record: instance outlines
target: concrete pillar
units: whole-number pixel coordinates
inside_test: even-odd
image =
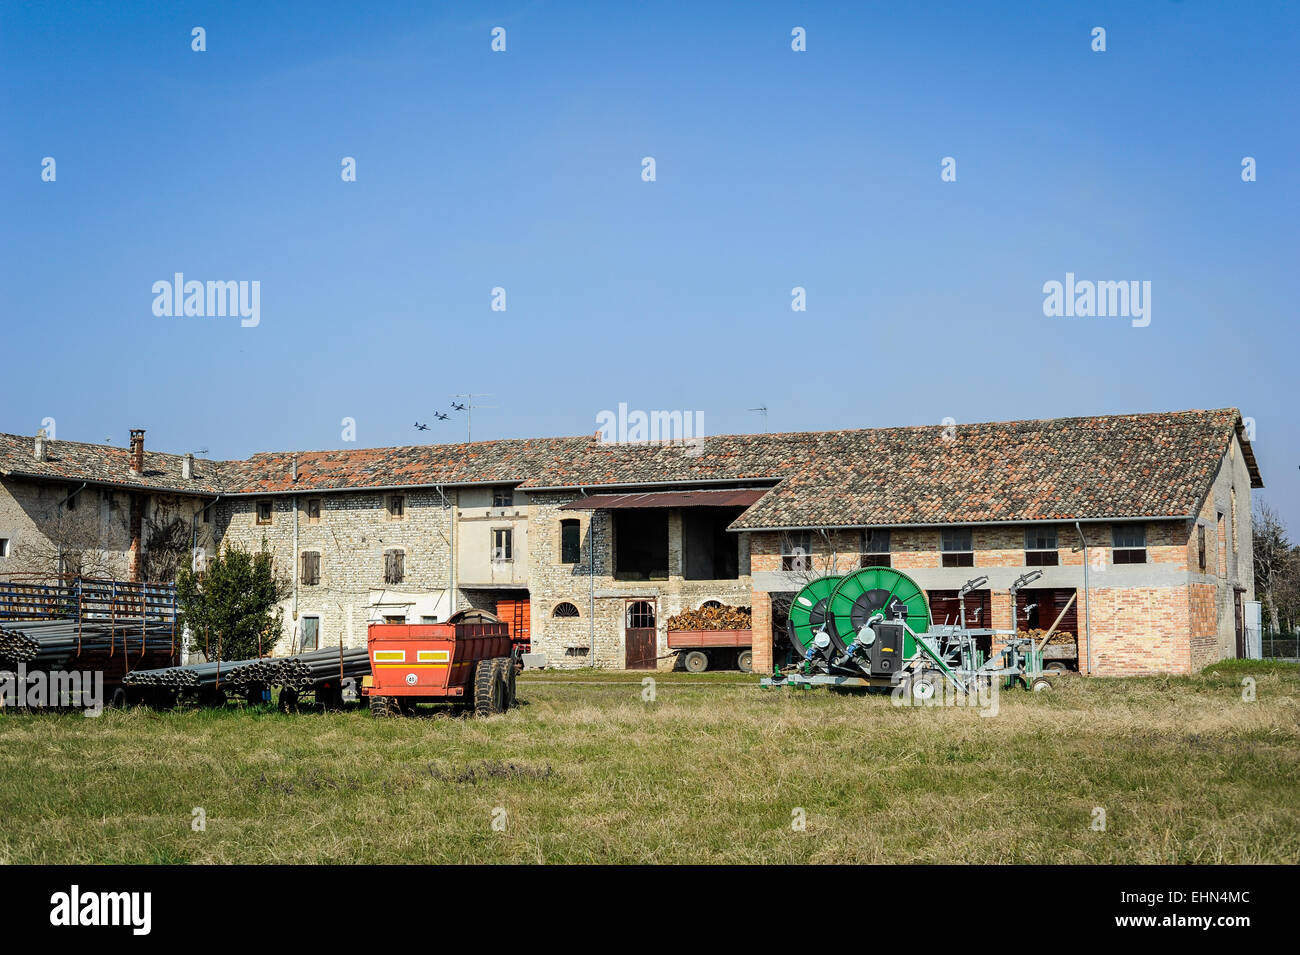
[[[753,655],[752,666],[753,673],[769,674],[773,667],[772,610],[772,602],[770,593],[763,591],[754,591],[752,602],[752,633],[753,637],[752,650]]]

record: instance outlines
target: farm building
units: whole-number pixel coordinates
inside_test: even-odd
[[[651,668],[671,665],[665,630],[668,617],[711,601],[753,607],[753,667],[765,671],[784,658],[783,607],[809,576],[883,563],[904,571],[925,589],[936,621],[952,617],[958,588],[974,577],[988,578],[966,601],[967,611],[987,626],[1011,627],[1008,587],[1027,568],[1043,571],[1033,588],[1018,595],[1017,626],[1046,628],[1060,616],[1062,629],[1079,634],[1079,669],[1102,675],[1187,672],[1242,651],[1244,602],[1253,599],[1251,491],[1263,485],[1238,411],[1221,410],[960,425],[711,437],[684,443],[610,444],[591,436],[331,451],[261,453],[242,461],[216,461],[144,451],[144,431],[133,432],[129,449],[0,434],[0,574],[57,573],[147,578],[173,571],[178,554],[200,560],[225,542],[268,547],[292,585],[280,651],[363,644],[369,621],[434,622],[468,607],[494,610],[553,665]]]

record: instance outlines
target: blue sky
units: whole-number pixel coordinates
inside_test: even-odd
[[[60,439],[125,442],[128,427],[147,427],[149,447],[238,458],[259,450],[342,447],[341,419],[356,419],[358,446],[464,439],[463,419],[430,421],[456,392],[492,392],[475,419],[475,438],[589,433],[603,408],[702,410],[708,433],[761,430],[764,403],[770,430],[824,429],[1235,406],[1254,419],[1266,496],[1300,537],[1296,365],[1298,5],[1184,3],[584,4],[20,4],[0,4],[0,204],[4,333],[0,431],[31,433],[52,416]],[[1151,281],[1151,325],[1136,329],[1124,318],[1045,318],[1042,285],[1070,272],[1082,279]],[[154,316],[152,285],[181,271],[190,279],[260,281],[262,322]],[[1242,157],[1256,157],[1259,181],[1241,182]],[[340,180],[341,157],[357,158],[357,182]],[[957,182],[940,182],[942,157],[957,159]],[[492,27],[507,29],[507,52],[490,51]],[[792,287],[807,289],[807,312],[790,311]],[[807,29],[807,52],[790,50],[792,27]],[[1106,28],[1107,52],[1092,52],[1092,27]],[[494,286],[506,288],[508,311],[490,310]],[[206,29],[207,51],[191,51],[192,27]],[[656,182],[641,181],[643,156],[656,158]],[[44,156],[56,158],[57,181],[40,180]]]

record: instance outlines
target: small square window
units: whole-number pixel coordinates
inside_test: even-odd
[[[863,550],[860,562],[861,567],[881,566],[886,567],[892,566],[891,553],[891,538],[889,529],[875,528],[864,530],[863,535]]]
[[[940,548],[942,552],[941,563],[943,567],[974,567],[973,556],[973,534],[969,528],[955,528],[941,531]]]
[[[405,511],[405,499],[404,495],[395,495],[389,496],[387,508],[389,520],[400,520],[404,519]]]
[[[1112,563],[1117,564],[1138,564],[1147,562],[1145,535],[1145,524],[1115,524],[1112,529]]]
[[[493,507],[498,508],[513,507],[513,487],[495,487],[493,493]]]
[[[783,535],[781,543],[782,551],[782,571],[788,571],[802,572],[810,570],[812,554],[811,533],[807,531],[800,531]]]
[[[1031,526],[1025,529],[1025,562],[1027,566],[1057,566],[1059,562],[1058,542],[1056,529],[1052,527]]]
[[[273,503],[271,500],[260,500],[256,502],[256,523],[260,525],[268,525],[272,523]]]
[[[319,523],[321,512],[321,500],[317,498],[311,498],[306,501],[306,513],[308,522],[312,524]]]

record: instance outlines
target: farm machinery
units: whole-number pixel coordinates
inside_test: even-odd
[[[907,575],[891,567],[872,566],[841,576],[825,576],[809,582],[794,598],[789,613],[788,635],[802,657],[791,672],[777,673],[760,681],[765,686],[815,687],[826,686],[898,689],[916,702],[925,702],[949,687],[960,695],[983,692],[995,686],[1020,686],[1037,692],[1051,689],[1051,676],[1043,670],[1042,647],[1019,631],[966,626],[965,596],[987,584],[987,576],[968,581],[958,593],[959,609],[957,622],[933,623],[925,592]],[[1042,571],[1032,571],[1019,577],[1009,589],[1014,621],[1017,592],[1039,578]]]

